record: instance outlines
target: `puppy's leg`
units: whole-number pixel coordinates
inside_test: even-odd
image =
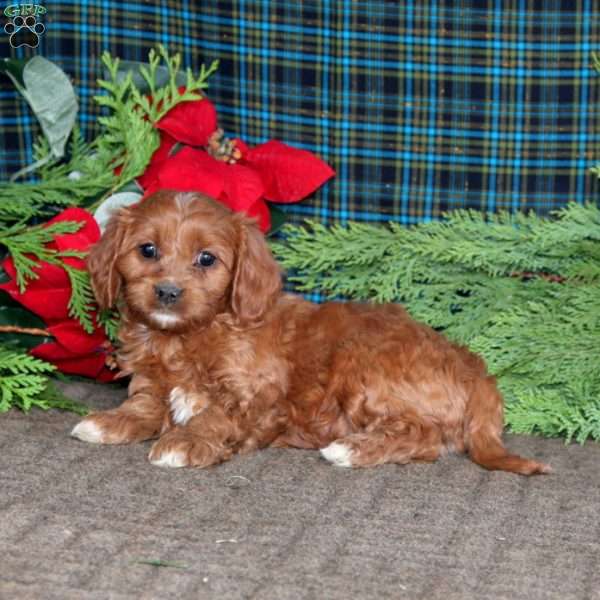
[[[230,458],[234,452],[233,446],[240,437],[240,432],[234,423],[220,406],[210,405],[200,413],[188,419],[185,425],[179,425],[162,435],[152,448],[149,455],[150,462],[155,465],[172,467],[195,466],[203,467],[222,462]]]
[[[352,434],[337,440],[320,450],[322,456],[327,460],[337,466],[348,467],[366,467],[390,462],[404,464],[414,460],[431,462],[436,460],[439,456],[442,448],[441,430],[435,425],[412,416],[389,419],[374,426],[365,432]]]
[[[132,379],[129,389],[130,397],[118,408],[91,414],[77,424],[71,432],[72,436],[87,442],[107,444],[122,444],[142,441],[156,437],[161,430],[167,407],[158,393],[152,389],[150,380],[137,376]]]

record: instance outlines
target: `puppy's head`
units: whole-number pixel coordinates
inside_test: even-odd
[[[136,206],[121,209],[112,217],[100,241],[91,250],[87,263],[96,297],[101,308],[113,306],[118,298],[122,298],[133,317],[140,319],[153,328],[180,331],[207,324],[218,314],[229,312],[238,324],[247,325],[260,320],[276,299],[281,287],[280,269],[271,254],[262,234],[253,222],[200,194],[160,191]]]

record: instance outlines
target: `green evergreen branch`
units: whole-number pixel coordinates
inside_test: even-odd
[[[87,414],[88,408],[68,398],[60,391],[49,377],[57,369],[52,365],[22,352],[0,346],[0,413],[5,412],[12,408],[18,408],[24,411],[28,411],[33,407],[46,410],[52,408],[71,411],[82,415]]]
[[[106,309],[99,312],[97,318],[99,326],[102,326],[108,338],[112,343],[116,343],[118,339],[118,333],[120,325],[120,317],[118,312],[114,309]]]
[[[152,49],[149,54],[149,68],[141,66],[140,71],[150,89],[149,97],[142,95],[133,85],[132,95],[135,102],[153,124],[157,122],[180,102],[201,99],[203,96],[197,92],[208,87],[208,79],[218,68],[218,60],[213,61],[208,68],[203,64],[199,75],[195,77],[190,69],[186,69],[186,84],[182,92],[178,92],[177,78],[181,65],[181,56],[177,54],[170,57],[163,45],[158,45],[158,53]],[[159,89],[155,88],[156,70],[162,60],[167,68],[169,75],[168,84]]]
[[[68,397],[60,390],[52,379],[48,379],[44,390],[35,400],[33,405],[38,408],[45,410],[52,409],[66,410],[82,416],[86,415],[90,412],[87,406]]]
[[[208,78],[217,69],[218,61],[213,62],[208,69],[202,66],[200,74],[195,78],[188,68],[187,75],[187,83],[180,95],[176,81],[181,62],[181,55],[170,56],[163,46],[159,46],[158,54],[152,49],[149,54],[149,67],[139,69],[142,75],[150,85],[151,93],[150,97],[142,94],[135,85],[130,72],[124,77],[119,76],[119,58],[112,58],[107,51],[102,56],[102,61],[110,75],[110,80],[98,80],[99,85],[109,94],[95,96],[95,101],[102,106],[108,107],[111,111],[111,115],[98,119],[107,132],[96,140],[96,150],[102,156],[111,157],[110,169],[121,168],[120,173],[111,187],[102,197],[91,205],[90,209],[94,208],[120,187],[142,174],[155,150],[159,147],[159,135],[155,127],[156,122],[175,106],[181,102],[198,99],[202,97],[197,91],[206,88]],[[167,84],[158,89],[154,84],[156,69],[162,59],[166,65],[169,75]]]
[[[69,278],[71,285],[72,292],[68,307],[70,316],[77,319],[87,333],[91,334],[95,331],[95,327],[92,315],[93,311],[97,309],[96,301],[91,286],[89,274],[87,271],[63,264]]]
[[[65,263],[63,259],[70,257],[84,258],[85,254],[77,251],[58,251],[47,247],[48,243],[53,241],[57,235],[77,232],[84,223],[68,221],[61,221],[45,226],[41,225],[27,228],[20,226],[15,226],[0,232],[0,245],[4,245],[11,254],[16,269],[16,282],[21,294],[25,291],[28,281],[39,278],[36,268],[42,263],[48,263],[63,268],[68,275],[72,290],[68,308],[70,316],[77,319],[87,333],[93,333],[95,329],[92,314],[97,307],[91,285],[88,272]]]
[[[34,269],[42,262],[65,267],[64,263],[60,260],[58,251],[45,246],[54,240],[55,236],[75,232],[79,230],[84,223],[69,221],[61,221],[47,225],[40,225],[28,227],[18,224],[0,231],[0,245],[5,246],[11,255],[14,262],[16,273],[16,282],[20,292],[24,292],[28,280],[36,279],[40,276]]]
[[[25,411],[29,410],[46,387],[47,381],[47,375],[55,370],[54,366],[29,355],[0,347],[0,412],[5,412],[15,405]]]

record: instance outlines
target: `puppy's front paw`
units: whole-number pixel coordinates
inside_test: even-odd
[[[218,447],[212,445],[194,435],[177,428],[163,435],[153,446],[148,457],[151,463],[158,466],[175,467],[193,466],[204,467],[217,463],[224,459],[223,454]]]
[[[116,410],[97,413],[87,417],[77,424],[71,432],[71,436],[86,442],[102,444],[123,444],[146,440],[156,436],[158,426],[155,419],[148,419]]]
[[[86,418],[78,423],[71,431],[71,436],[86,442],[93,443],[103,443],[104,432],[95,421],[94,418]]]

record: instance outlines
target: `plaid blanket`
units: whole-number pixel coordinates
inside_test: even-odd
[[[212,78],[208,96],[216,102],[225,131],[252,144],[275,138],[315,152],[335,167],[338,176],[308,200],[285,208],[294,222],[309,217],[332,223],[350,220],[415,222],[438,217],[442,211],[462,207],[493,211],[533,209],[542,213],[571,201],[596,201],[599,186],[589,169],[600,157],[599,77],[592,68],[592,52],[600,49],[600,7],[590,0],[563,2],[446,0],[432,2],[372,0],[350,2],[262,0],[237,0],[221,2],[76,0],[46,3],[47,13],[37,18],[46,26],[37,49],[11,48],[9,36],[0,30],[2,56],[43,55],[56,62],[73,77],[81,103],[80,123],[87,138],[93,136],[99,111],[92,102],[100,69],[98,57],[104,49],[130,60],[144,60],[149,49],[159,42],[183,54],[184,63],[193,67],[218,57],[221,62],[219,73]],[[0,77],[0,174],[2,178],[32,160],[32,143],[39,130],[28,108],[6,77]]]

